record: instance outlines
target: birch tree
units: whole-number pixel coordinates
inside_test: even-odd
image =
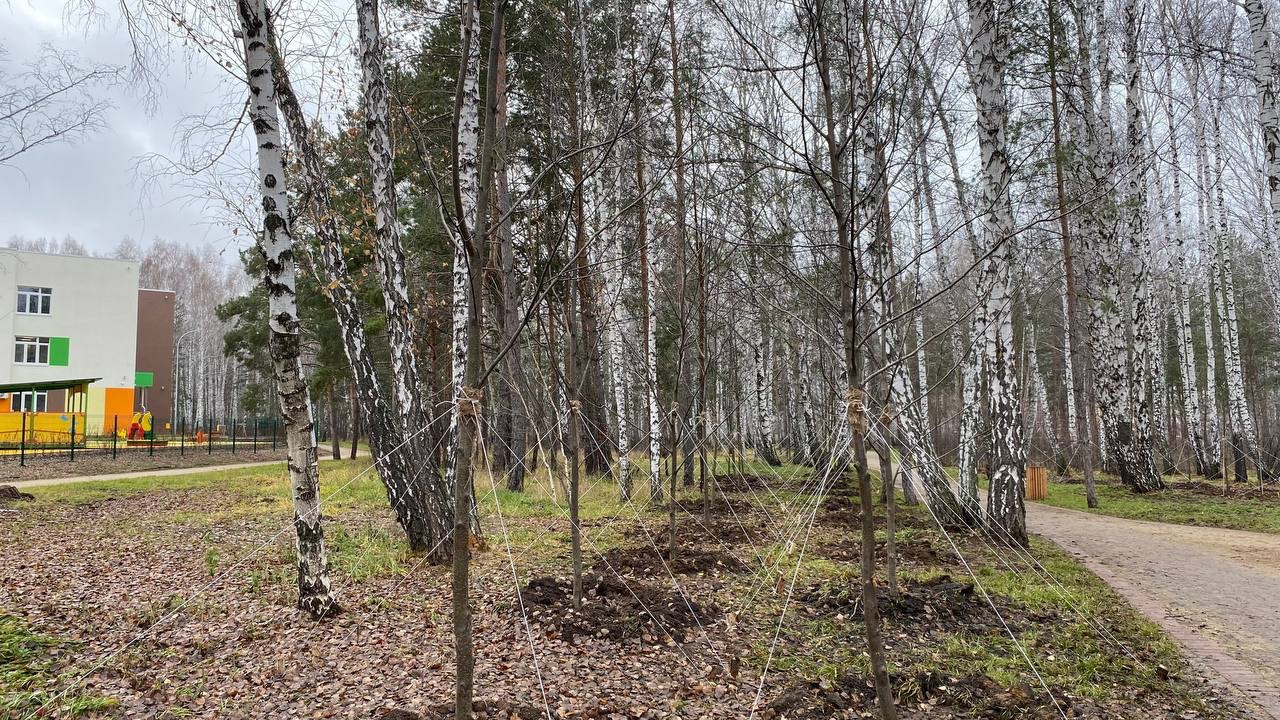
[[[988,255],[983,267],[985,339],[985,358],[988,369],[988,405],[991,421],[991,467],[987,509],[988,521],[1015,541],[1026,543],[1024,495],[1025,449],[1023,443],[1018,374],[1013,337],[1011,277],[1015,243],[1012,206],[1009,191],[1011,173],[1006,152],[1007,102],[1005,92],[1005,68],[1008,61],[1008,32],[1000,23],[1009,11],[994,0],[969,0],[973,53],[976,63],[975,90],[984,210],[981,226]]]
[[[238,8],[243,38],[245,64],[249,93],[249,113],[254,131],[264,228],[256,245],[263,262],[263,281],[268,298],[269,349],[288,451],[287,464],[291,483],[297,564],[298,607],[318,619],[338,612],[328,573],[321,512],[317,449],[310,393],[302,371],[299,322],[296,297],[297,271],[277,102],[273,78],[273,61],[268,39],[269,11],[264,0],[238,0]]]

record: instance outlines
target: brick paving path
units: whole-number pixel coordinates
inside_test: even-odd
[[[1246,532],[1129,520],[1028,503],[1028,530],[1049,538],[1078,558],[1183,646],[1198,666],[1215,672],[1246,695],[1275,720],[1280,720],[1280,611],[1276,610],[1280,591],[1280,536]]]

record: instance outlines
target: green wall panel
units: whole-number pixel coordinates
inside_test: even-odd
[[[49,366],[69,366],[69,337],[50,337],[49,350]]]

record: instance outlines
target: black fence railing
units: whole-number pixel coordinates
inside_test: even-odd
[[[285,446],[284,430],[278,418],[249,418],[161,421],[140,415],[93,415],[85,413],[59,412],[22,413],[0,413],[0,462],[12,461],[23,465],[43,459],[61,458],[73,461],[87,457],[135,458],[141,455],[244,454],[283,453]]]

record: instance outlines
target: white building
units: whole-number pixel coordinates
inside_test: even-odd
[[[14,386],[29,382],[34,386],[78,380],[92,380],[74,410],[82,410],[91,416],[126,415],[133,413],[138,326],[139,262],[77,256],[46,254],[0,249],[0,346],[9,348],[0,361],[0,385],[10,392],[0,402],[0,411],[62,411],[48,402],[48,391],[21,392]]]

